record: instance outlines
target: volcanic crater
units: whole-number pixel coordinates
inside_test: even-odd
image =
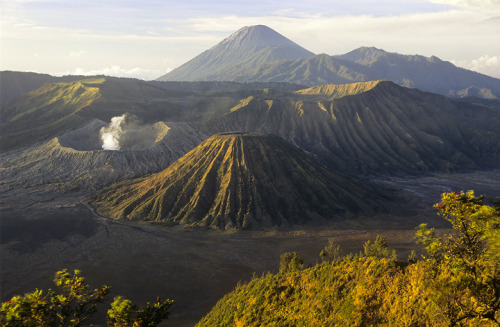
[[[152,125],[141,125],[130,128],[124,129],[120,132],[119,139],[119,150],[139,150],[151,148],[165,137],[169,131],[169,127],[162,122],[158,122]],[[103,141],[101,137],[101,132],[102,128],[108,126],[103,121],[96,119],[90,123],[81,128],[69,132],[57,138],[61,147],[71,148],[78,151],[90,151],[103,150]]]
[[[78,187],[85,189],[94,189],[125,178],[135,177],[160,171],[199,144],[206,136],[199,133],[186,124],[157,122],[153,125],[134,125],[134,128],[124,128],[119,139],[119,147],[116,151],[103,149],[103,142],[100,135],[102,128],[108,125],[99,119],[94,119],[86,125],[40,144],[18,151],[13,151],[1,155],[0,180],[4,181],[9,188],[16,185],[49,186],[66,189]]]

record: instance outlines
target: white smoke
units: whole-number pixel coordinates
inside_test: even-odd
[[[110,124],[106,127],[102,127],[100,131],[101,140],[103,141],[102,148],[104,150],[120,150],[120,142],[119,144],[120,137],[123,131],[121,125],[125,120],[126,116],[125,114],[121,116],[117,116],[112,118]]]

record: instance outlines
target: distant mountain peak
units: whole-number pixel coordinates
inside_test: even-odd
[[[256,25],[243,27],[210,49],[158,79],[158,81],[222,81],[245,82],[280,82],[300,84],[309,86],[331,84],[342,84],[375,80],[389,80],[400,85],[450,96],[458,96],[458,94],[468,94],[465,90],[474,85],[483,91],[472,93],[491,98],[500,98],[500,80],[458,67],[447,61],[443,61],[435,56],[405,55],[387,51],[371,46],[364,46],[342,55],[330,56],[326,54],[315,55],[267,26]]]
[[[379,48],[373,47],[361,47],[347,53],[343,55],[335,56],[337,58],[350,61],[361,64],[372,63],[378,60],[383,57],[386,57],[391,54]]]
[[[367,46],[363,46],[356,49],[351,52],[355,52],[372,53],[379,53],[384,54],[388,53],[388,52],[382,49],[377,48],[372,46],[371,47]]]
[[[263,25],[256,25],[254,26],[245,26],[232,34],[208,50],[204,52],[172,71],[158,78],[159,81],[195,81],[218,80],[229,80],[241,70],[245,71],[253,69],[262,64],[273,61],[306,58],[315,54],[303,48],[279,33],[268,27]]]
[[[369,66],[374,63],[381,60],[395,62],[393,61],[416,62],[420,62],[439,63],[444,61],[435,56],[428,57],[420,55],[405,55],[397,53],[390,52],[374,47],[360,47],[343,55],[333,56],[336,58],[351,61],[360,64]]]
[[[250,49],[248,48],[258,49],[270,46],[276,47],[277,46],[284,46],[301,47],[274,30],[264,25],[254,25],[252,26],[246,26],[240,29],[222,41],[219,45],[235,48],[243,48]]]

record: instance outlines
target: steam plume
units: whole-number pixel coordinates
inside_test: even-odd
[[[120,145],[119,140],[121,135],[123,131],[121,126],[125,119],[126,115],[125,114],[121,116],[112,117],[110,124],[106,127],[102,127],[100,131],[101,140],[103,141],[102,148],[104,150],[120,150]]]

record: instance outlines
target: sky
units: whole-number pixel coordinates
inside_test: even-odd
[[[262,24],[270,27],[305,48],[317,54],[341,55],[362,46],[373,46],[389,52],[439,57],[458,66],[500,78],[500,0],[257,0],[209,1],[189,0],[0,0],[0,70],[30,71],[55,75],[90,75],[101,74],[150,80],[159,77],[213,46],[244,26]]]

